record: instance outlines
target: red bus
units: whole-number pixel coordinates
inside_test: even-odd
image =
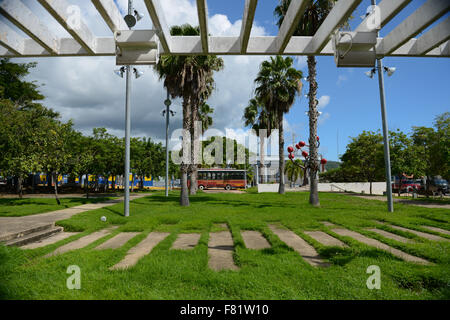
[[[230,190],[236,188],[246,188],[246,170],[224,169],[198,169],[198,189],[203,190],[209,188],[225,188],[226,190]],[[190,181],[188,180],[188,186]]]

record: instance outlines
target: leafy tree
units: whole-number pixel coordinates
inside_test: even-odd
[[[359,135],[352,139],[351,143],[347,145],[347,149],[341,158],[343,162],[342,168],[353,171],[353,175],[362,179],[362,180],[370,183],[370,194],[372,194],[372,182],[379,181],[383,181],[384,177],[383,145],[382,143],[383,139],[380,133],[377,133],[369,131],[364,131]]]
[[[404,175],[418,177],[425,175],[425,163],[420,155],[420,149],[418,146],[414,145],[412,139],[402,132],[398,130],[390,132],[390,147],[391,169],[392,174],[398,177],[399,181],[398,195],[400,196],[401,191],[403,187],[402,184]]]
[[[285,167],[284,173],[286,174],[290,182],[292,187],[295,182],[296,181],[297,181],[299,177],[303,177],[303,171],[301,167],[303,164],[301,160],[299,159],[295,159],[294,162],[290,161],[288,161]]]
[[[0,59],[0,99],[7,99],[12,101],[18,105],[24,105],[28,102],[40,100],[44,100],[44,96],[38,91],[38,85],[34,82],[28,82],[23,79],[29,74],[29,70],[35,67],[37,63],[29,63],[21,64],[13,63],[8,59]]]
[[[206,101],[214,89],[214,83],[213,74],[223,68],[223,60],[213,55],[183,56],[177,56],[163,56],[156,65],[156,69],[161,79],[164,78],[164,85],[173,99],[179,97],[183,99],[183,130],[191,132],[191,159],[194,160],[194,128],[195,122],[198,118],[198,108],[200,103]],[[180,165],[182,181],[181,188],[180,203],[183,207],[189,205],[189,199],[187,185],[187,176],[188,170],[192,172],[191,177],[191,193],[195,193],[197,186],[196,179],[197,169],[196,165],[183,163]],[[199,28],[186,24],[181,26],[173,26],[171,29],[171,36],[196,36],[200,34]],[[183,135],[183,149],[187,151],[189,142],[187,134]]]
[[[276,117],[277,121],[277,126],[279,130],[279,168],[280,176],[279,193],[282,194],[285,192],[284,170],[285,163],[284,158],[284,133],[283,124],[284,114],[288,113],[294,102],[295,96],[301,92],[302,84],[301,85],[302,72],[292,67],[293,63],[293,59],[289,57],[284,58],[280,56],[276,56],[275,58],[271,57],[269,61],[262,62],[259,72],[255,80],[257,86],[255,90],[256,95],[263,104],[268,112]]]

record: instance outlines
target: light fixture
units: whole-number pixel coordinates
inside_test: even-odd
[[[141,14],[136,10],[134,10],[134,15],[137,21],[140,21],[144,16],[145,15]]]
[[[396,70],[396,67],[384,67],[384,71],[388,73],[387,74],[389,77],[393,75]]]
[[[376,73],[376,69],[374,68],[369,71],[365,72],[366,76],[370,77],[368,78],[373,78],[374,74]]]
[[[114,73],[122,78],[123,78],[123,76],[125,72],[126,71],[124,66],[123,66],[119,69],[114,70]]]
[[[137,70],[139,69],[133,68],[133,71],[135,75],[136,80],[137,79],[142,76],[143,76],[144,72]]]

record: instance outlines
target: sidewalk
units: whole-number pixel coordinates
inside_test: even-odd
[[[20,217],[0,217],[0,239],[7,235],[16,233],[33,228],[55,223],[57,221],[67,219],[79,213],[114,205],[123,201],[123,197],[117,199],[105,201],[105,202],[86,204],[78,206],[55,211]],[[136,195],[130,195],[130,200],[133,200],[150,195],[148,194],[138,194]]]

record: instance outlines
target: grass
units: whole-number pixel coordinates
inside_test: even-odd
[[[308,203],[309,193],[294,192],[283,195],[250,193],[238,194],[215,194],[201,193],[191,197],[191,207],[179,207],[177,193],[171,193],[168,199],[160,192],[133,201],[130,206],[131,217],[124,218],[121,204],[79,214],[58,223],[68,231],[78,231],[82,233],[43,248],[29,250],[0,246],[0,298],[5,299],[450,299],[450,242],[434,242],[373,222],[377,220],[433,233],[419,226],[428,225],[450,230],[448,210],[424,208],[395,203],[395,213],[386,213],[386,203],[338,194],[320,193],[321,208],[313,208]],[[208,243],[209,231],[220,231],[216,226],[225,222],[231,231],[235,245],[234,260],[241,270],[216,272],[208,269]],[[336,234],[319,221],[329,221],[377,239],[403,251],[426,259],[434,264],[427,266],[405,262],[388,253]],[[267,228],[270,223],[278,224],[290,229],[310,243],[332,265],[327,268],[312,267]],[[162,231],[171,233],[134,267],[125,271],[110,271],[108,268],[120,261],[128,250],[145,238],[150,231]],[[42,257],[61,245],[110,225],[120,225],[112,234],[95,242],[87,247],[50,258]],[[273,247],[259,251],[246,249],[240,230],[259,230],[268,240]],[[137,231],[142,232],[119,249],[91,250],[98,245],[122,231]],[[178,233],[196,232],[201,234],[199,244],[191,251],[169,250]],[[326,247],[304,234],[304,230],[322,230],[346,243],[349,248]],[[74,264],[81,268],[81,290],[70,290],[66,288],[67,267]],[[415,243],[404,244],[364,230],[365,227],[377,227],[414,239]],[[369,290],[365,284],[369,275],[366,271],[372,264],[381,268],[381,290]],[[106,224],[99,219],[102,215],[107,217]]]
[[[88,198],[90,199],[77,197],[69,197],[60,199],[61,204],[59,206],[54,198],[24,198],[20,199],[16,198],[0,198],[0,216],[5,217],[15,217],[24,216],[59,210],[89,203],[94,203],[106,201],[114,198],[111,197]]]

